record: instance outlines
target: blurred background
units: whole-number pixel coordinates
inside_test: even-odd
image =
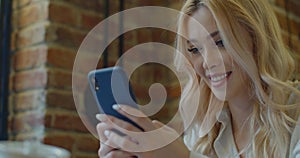
[[[99,142],[85,127],[77,113],[72,94],[72,70],[77,51],[83,39],[92,28],[107,17],[120,11],[139,6],[160,6],[179,9],[185,0],[56,0],[0,0],[1,10],[1,47],[0,58],[1,62],[0,81],[0,140],[22,141],[33,140],[43,143],[63,148],[71,152],[72,158],[96,158]],[[165,86],[168,94],[165,106],[152,118],[167,122],[171,119],[178,108],[178,103],[181,91],[179,83],[173,72],[163,65],[153,63],[149,63],[138,68],[131,77],[135,94],[139,103],[144,104],[149,103],[148,89],[151,84],[159,82]],[[98,68],[113,66],[123,52],[139,44],[147,42],[156,42],[163,43],[173,46],[176,34],[165,30],[154,28],[144,28],[127,32],[111,43],[98,64]],[[282,33],[287,46],[294,52],[295,59],[300,61],[300,0],[269,0],[273,7],[282,28]],[[300,80],[300,67],[298,63],[294,78]]]

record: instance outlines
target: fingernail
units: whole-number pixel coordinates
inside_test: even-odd
[[[104,134],[107,138],[110,134],[110,131],[106,130],[105,129]]]
[[[115,104],[111,107],[115,110],[119,110],[120,106],[117,104]]]
[[[96,117],[99,121],[104,122],[106,121],[106,116],[102,114],[96,114]]]

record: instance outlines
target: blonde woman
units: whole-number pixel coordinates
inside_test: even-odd
[[[178,32],[187,35],[187,39],[181,36],[177,37],[177,48],[179,52],[183,52],[185,57],[189,59],[187,64],[179,54],[175,56],[175,64],[179,70],[191,74],[194,70],[198,76],[190,79],[183,92],[180,103],[181,114],[183,118],[187,118],[189,114],[189,104],[194,94],[200,90],[201,94],[197,114],[192,123],[185,132],[183,142],[179,138],[172,143],[159,149],[145,152],[130,152],[122,150],[133,144],[138,148],[143,148],[145,140],[129,136],[120,136],[112,131],[113,125],[106,119],[109,118],[114,123],[123,128],[133,131],[142,132],[129,124],[110,116],[96,115],[101,122],[97,127],[98,133],[102,143],[99,150],[99,156],[103,158],[118,157],[118,158],[135,157],[147,158],[162,157],[182,158],[187,157],[195,158],[210,157],[256,157],[260,158],[287,157],[293,158],[300,157],[300,127],[297,122],[299,117],[300,95],[298,83],[290,81],[294,68],[294,62],[288,51],[284,46],[277,21],[267,1],[263,0],[187,0],[181,11],[190,17],[182,15],[179,19]],[[144,128],[144,132],[159,128],[164,125],[157,121],[152,121],[148,118],[137,118],[127,114],[122,109],[135,111],[129,107],[122,105],[114,107],[117,111],[128,117]],[[193,71],[188,68],[188,64],[193,65]],[[200,89],[192,87],[200,83]],[[210,40],[206,38],[207,34],[211,36]],[[200,28],[197,22],[201,24],[204,29]],[[109,146],[117,146],[117,149]]]

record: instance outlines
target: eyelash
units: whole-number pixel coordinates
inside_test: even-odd
[[[198,48],[194,48],[196,47],[189,49],[187,50],[193,54],[195,54],[199,53],[199,52]]]
[[[195,54],[200,53],[198,49],[199,48],[193,47],[195,48],[191,48],[187,50],[193,54]],[[219,47],[224,47],[223,41],[222,40],[218,40],[214,42],[216,43],[215,44]],[[201,49],[202,51],[202,48]]]
[[[224,47],[224,45],[222,40],[219,40],[214,43],[219,47]]]

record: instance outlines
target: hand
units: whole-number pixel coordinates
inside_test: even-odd
[[[124,105],[120,105],[115,108],[118,112],[127,117],[136,123],[145,130],[143,132],[139,129],[129,123],[111,116],[100,114],[96,117],[102,122],[97,125],[97,129],[100,140],[102,144],[106,144],[102,149],[100,146],[99,157],[101,154],[101,158],[107,156],[111,152],[115,152],[115,154],[125,154],[119,157],[133,156],[134,155],[140,158],[156,158],[170,156],[176,158],[189,157],[189,152],[188,150],[175,130],[155,120],[153,121],[148,118],[141,111]],[[121,132],[125,134],[125,136],[116,131],[116,129]],[[116,148],[120,150],[112,150]]]
[[[100,147],[98,151],[98,154],[99,158],[111,158],[115,157],[122,158],[136,158],[136,156],[132,154],[125,151],[120,150],[112,147],[110,146],[116,146],[113,142],[107,139],[104,135],[104,134],[103,130],[108,129],[108,126],[104,123],[102,122],[97,125],[97,130],[100,140]]]

